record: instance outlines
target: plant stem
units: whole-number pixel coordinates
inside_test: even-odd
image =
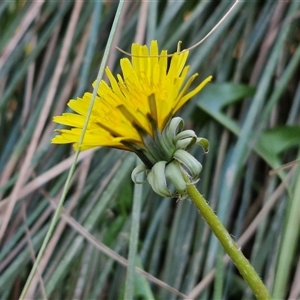
[[[135,272],[136,258],[139,230],[140,219],[141,209],[141,202],[143,191],[143,186],[140,184],[135,184],[134,189],[133,205],[132,212],[131,224],[130,235],[129,249],[128,260],[128,265],[125,285],[125,289],[124,298],[129,300],[134,299]],[[136,159],[138,165],[140,163],[140,159]]]
[[[264,300],[268,299],[272,299],[271,295],[262,281],[252,266],[249,262],[245,257],[237,245],[233,240],[226,229],[215,214],[204,198],[199,192],[194,185],[188,183],[187,188],[187,192],[190,198],[214,233],[224,248],[227,253],[230,257],[244,279],[249,285],[257,299],[261,299]]]
[[[78,143],[78,148],[76,152],[74,160],[70,169],[68,175],[63,191],[56,210],[52,219],[48,230],[41,246],[40,250],[24,286],[20,296],[18,300],[22,300],[26,298],[26,294],[37,269],[51,237],[59,218],[61,210],[69,188],[71,183],[72,176],[73,176],[79,155],[81,145],[83,141],[84,135],[88,125],[88,121],[96,98],[98,88],[100,84],[101,79],[103,75],[106,63],[108,58],[112,43],[123,6],[124,2],[123,0],[119,0],[119,4],[111,30],[108,40],[100,67],[97,77],[91,101],[88,110],[81,134]]]

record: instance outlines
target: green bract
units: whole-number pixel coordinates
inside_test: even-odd
[[[186,177],[192,182],[196,182],[202,169],[201,163],[188,152],[195,144],[199,144],[203,149],[206,154],[209,149],[209,143],[207,139],[198,137],[193,130],[183,130],[184,126],[184,121],[179,117],[175,117],[168,122],[162,132],[155,128],[155,122],[153,125],[155,134],[153,138],[144,132],[139,132],[147,149],[135,149],[135,151],[143,161],[145,165],[139,165],[133,170],[131,178],[136,183],[143,183],[146,181],[138,181],[137,176],[139,173],[146,172],[147,180],[155,192],[160,195],[166,197],[177,197],[182,200],[187,197],[186,188]]]

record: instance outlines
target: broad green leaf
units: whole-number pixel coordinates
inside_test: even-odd
[[[197,102],[197,106],[215,119],[221,124],[237,135],[239,132],[239,128],[237,123],[231,119],[224,113],[223,109],[229,105],[235,103],[253,95],[256,89],[245,85],[229,83],[212,83],[207,85],[199,95]]]
[[[283,152],[296,146],[299,147],[300,135],[300,126],[280,126],[282,127],[277,127],[266,131],[262,133],[260,137],[256,146],[257,151],[271,166],[276,167],[280,166],[281,162],[279,155]]]

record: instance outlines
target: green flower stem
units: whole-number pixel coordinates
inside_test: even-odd
[[[103,76],[104,71],[111,47],[113,39],[124,3],[124,0],[119,0],[119,4],[111,30],[108,40],[100,67],[97,77],[91,101],[84,124],[80,137],[78,144],[78,149],[76,152],[74,160],[70,169],[68,175],[61,197],[59,201],[58,206],[50,223],[49,228],[44,239],[37,257],[32,268],[21,293],[19,300],[25,299],[26,294],[40,262],[50,240],[53,232],[58,221],[63,204],[70,186],[72,177],[75,171],[75,169],[79,155],[81,145],[83,141],[84,135],[87,128],[89,118],[96,98],[97,92],[101,79]]]
[[[262,281],[252,266],[242,253],[237,245],[233,240],[223,225],[213,211],[204,198],[199,192],[194,185],[188,183],[187,188],[187,192],[190,198],[212,230],[234,263],[246,282],[247,282],[255,295],[257,299],[272,299],[271,295]]]
[[[140,184],[135,184],[134,189],[133,203],[131,223],[130,236],[129,248],[128,259],[128,265],[125,285],[125,289],[124,298],[129,300],[134,299],[135,273],[136,259],[137,250],[138,246],[138,240],[140,220],[141,210],[141,201],[143,194],[143,186]],[[139,159],[137,159],[137,163],[141,163]]]

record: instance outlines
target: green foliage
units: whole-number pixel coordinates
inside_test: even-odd
[[[210,141],[210,152],[204,156],[200,146],[195,155],[202,163],[203,169],[198,187],[274,295],[278,298],[296,299],[300,297],[299,284],[299,173],[293,173],[300,165],[280,170],[274,175],[269,175],[269,171],[299,158],[300,114],[300,90],[299,79],[300,53],[297,12],[300,8],[300,1],[247,1],[238,3],[236,8],[212,35],[200,46],[190,51],[188,61],[191,73],[199,72],[199,81],[212,74],[215,79],[178,114],[196,133]],[[0,8],[0,210],[1,227],[8,220],[0,245],[0,299],[17,299],[43,241],[72,162],[74,151],[70,146],[56,146],[49,144],[55,128],[51,118],[65,111],[67,101],[89,91],[98,71],[117,6],[114,1],[86,1],[82,7],[70,1],[1,1]],[[126,270],[124,265],[128,252],[134,188],[129,176],[136,163],[134,155],[115,150],[102,149],[83,153],[74,175],[61,216],[40,266],[41,278],[35,276],[27,297],[57,299],[122,299],[125,289]],[[223,250],[189,200],[178,202],[174,199],[164,199],[151,192],[146,183],[141,190],[141,212],[136,265],[153,276],[135,273],[134,299],[182,299],[184,294],[194,299],[209,299],[221,295],[226,299],[253,299],[253,295],[229,261],[223,262]],[[145,29],[137,23],[141,15],[146,22],[144,40],[158,39],[161,50],[175,51],[179,40],[183,41],[182,48],[187,48],[202,39],[229,9],[232,3],[204,1],[148,1],[147,5],[142,1],[127,4],[114,44],[128,52],[137,31]],[[108,64],[115,73],[119,72],[119,58],[125,55],[113,48]],[[79,17],[74,30],[68,26],[77,9]],[[70,38],[70,48],[64,47],[64,42]],[[67,60],[60,65],[62,55]],[[153,277],[170,286],[155,281]]]
[[[213,83],[208,85],[198,97],[197,102],[197,106],[207,113],[222,125],[237,135],[239,134],[239,126],[232,118],[228,117],[226,113],[225,108],[232,104],[254,95],[255,89],[248,86],[239,84],[221,83]]]
[[[300,126],[291,126],[285,125],[287,126],[281,126],[267,130],[262,133],[256,146],[262,158],[264,158],[269,164],[275,168],[280,166],[281,160],[281,155],[287,152],[288,150],[293,149],[297,150],[299,146]]]

